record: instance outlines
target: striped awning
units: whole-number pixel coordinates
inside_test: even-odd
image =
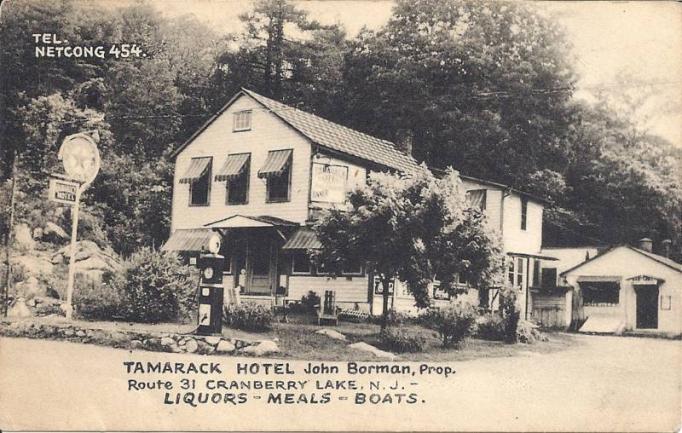
[[[241,175],[246,168],[251,154],[245,153],[233,154],[229,155],[225,163],[215,177],[215,181],[228,181]]]
[[[200,251],[203,249],[207,249],[209,240],[215,232],[210,229],[178,229],[173,232],[168,240],[161,248],[162,251],[168,251],[187,252]]]
[[[281,150],[269,151],[267,158],[263,166],[258,172],[258,176],[262,178],[281,175],[291,161],[292,149]]]
[[[179,183],[190,183],[198,179],[204,175],[208,169],[210,165],[211,159],[210,157],[204,157],[202,158],[193,158],[189,167],[185,173],[180,179]]]
[[[296,250],[319,249],[323,247],[312,229],[303,227],[297,230],[287,241],[282,247],[283,250]]]

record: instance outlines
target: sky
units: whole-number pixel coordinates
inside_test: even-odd
[[[607,2],[557,2],[533,2],[535,7],[557,20],[565,28],[568,41],[572,46],[575,68],[579,75],[575,97],[594,102],[599,92],[617,99],[624,95],[637,96],[643,94],[647,95],[634,114],[637,121],[651,132],[662,136],[682,148],[682,3],[669,1]],[[324,23],[342,23],[352,38],[363,26],[376,30],[388,21],[394,2],[384,0],[366,1],[309,0],[294,2],[300,7],[308,11],[310,17]],[[220,32],[237,32],[242,28],[238,16],[252,7],[250,0],[153,0],[158,2],[162,11],[170,16],[192,13]]]

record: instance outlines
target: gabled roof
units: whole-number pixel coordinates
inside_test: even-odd
[[[628,245],[616,245],[593,257],[559,274],[563,277],[568,273],[576,270],[586,264],[603,257],[618,248],[626,248],[641,254],[650,259],[673,269],[681,273],[682,273],[682,265],[668,258]]]
[[[241,95],[247,95],[255,100],[268,110],[312,142],[322,147],[368,161],[387,168],[396,170],[406,173],[412,173],[422,169],[414,158],[399,151],[391,142],[374,137],[327,120],[315,115],[284,104],[258,94],[250,90],[242,88],[217,114],[210,119],[182,145],[172,153],[174,157],[190,143],[206,128],[214,121]]]

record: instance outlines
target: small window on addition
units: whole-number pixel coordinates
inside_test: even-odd
[[[297,252],[291,256],[292,266],[292,275],[310,275],[312,270],[312,265],[307,254],[302,251],[301,252]]]
[[[521,230],[527,230],[527,222],[528,204],[528,200],[526,197],[522,197],[521,200]]]
[[[234,117],[233,130],[234,132],[251,130],[252,110],[246,110],[244,111],[234,112]]]

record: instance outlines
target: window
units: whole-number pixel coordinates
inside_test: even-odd
[[[526,279],[527,274],[526,265],[526,258],[522,257],[513,257],[513,256],[508,259],[508,281],[510,286],[518,288],[519,290],[523,290],[525,288],[524,283]]]
[[[309,259],[308,255],[304,252],[298,252],[291,255],[292,269],[292,274],[297,275],[310,275],[312,272],[312,266]]]
[[[291,165],[292,164],[287,164],[286,166],[280,174],[274,175],[267,177],[267,202],[286,202],[290,200]]]
[[[466,198],[470,207],[477,208],[482,211],[485,211],[486,207],[487,191],[484,189],[479,189],[477,190],[471,190],[466,192]]]
[[[595,306],[604,307],[617,306],[619,303],[620,284],[615,282],[589,282],[583,283],[579,283],[583,296],[583,301],[585,306]]]
[[[522,197],[521,200],[521,230],[526,230],[527,228],[527,220],[528,204],[528,200],[526,197]]]
[[[542,268],[541,279],[541,284],[542,288],[547,289],[553,289],[557,287],[557,268]]]
[[[466,285],[468,284],[467,279],[464,273],[460,272],[461,273],[457,273],[457,276],[455,280],[457,285]]]
[[[349,263],[344,266],[342,273],[344,275],[355,276],[359,276],[363,275],[363,267],[361,263]]]
[[[660,309],[663,310],[671,310],[672,302],[672,297],[668,295],[668,296],[661,295],[661,302]]]
[[[247,131],[251,129],[251,123],[252,113],[249,109],[244,111],[235,112],[234,115],[233,132],[243,131]]]
[[[226,182],[227,194],[227,204],[234,205],[248,203],[249,181],[250,175],[250,154],[241,173],[237,176],[232,177]]]
[[[208,206],[210,197],[211,177],[211,158],[206,158],[209,160],[206,167],[201,175],[190,182],[190,206]],[[194,161],[202,158],[193,158]]]

